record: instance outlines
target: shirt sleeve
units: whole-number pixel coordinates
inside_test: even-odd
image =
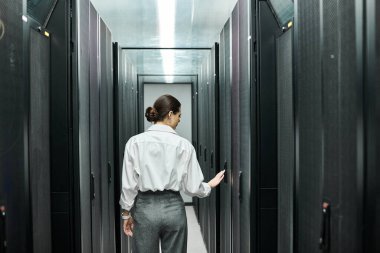
[[[122,184],[121,195],[119,203],[122,209],[129,211],[132,207],[134,203],[136,196],[138,192],[138,179],[139,175],[135,169],[134,159],[133,155],[134,155],[132,144],[130,139],[126,145],[125,149],[124,156],[122,171]]]
[[[209,196],[211,192],[211,188],[208,184],[208,183],[203,182],[204,179],[202,171],[198,162],[194,148],[192,148],[189,154],[189,156],[186,168],[185,167],[182,183],[182,188],[185,193],[191,196],[195,196],[201,198]]]

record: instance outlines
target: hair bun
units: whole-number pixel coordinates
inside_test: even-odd
[[[156,122],[158,120],[158,116],[159,116],[157,111],[156,109],[152,107],[149,107],[146,109],[145,116],[149,122]]]

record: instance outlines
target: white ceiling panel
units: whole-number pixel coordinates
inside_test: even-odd
[[[197,74],[199,66],[205,58],[210,54],[210,50],[123,50],[123,53],[128,60],[134,63],[138,74],[142,74],[146,73],[153,74],[181,74],[179,75],[188,74]],[[170,72],[165,71],[165,69],[162,64],[165,53],[169,53],[173,55],[174,59],[173,66],[174,66],[174,70]]]
[[[135,0],[91,0],[91,1],[111,31],[114,40],[124,47],[162,47],[160,43],[161,38],[160,35],[160,15],[158,5],[164,3],[173,2],[175,10],[174,23],[174,47],[211,47],[218,38],[219,34],[237,1],[238,0]],[[168,12],[168,16],[172,15]]]
[[[219,39],[219,35],[224,25],[230,16],[232,10],[236,4],[237,0],[91,0],[103,20],[111,31],[114,42],[118,42],[121,47],[134,48],[211,48]],[[201,62],[210,52],[210,50],[134,50],[123,50],[128,59],[135,65],[139,74],[162,74],[166,75],[185,74],[197,74]]]

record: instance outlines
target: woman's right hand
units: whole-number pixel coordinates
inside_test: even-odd
[[[133,235],[133,226],[134,226],[133,222],[133,218],[131,216],[131,218],[124,220],[123,227],[124,233],[128,236],[132,237]]]
[[[209,186],[212,188],[214,188],[219,185],[222,180],[223,180],[224,176],[225,170],[221,171],[213,178],[213,179],[208,182]]]

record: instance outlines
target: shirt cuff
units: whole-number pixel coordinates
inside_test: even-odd
[[[212,188],[210,186],[208,183],[203,183],[205,191],[205,197],[209,196],[211,193]]]
[[[127,204],[120,201],[119,202],[119,203],[121,207],[121,209],[123,209],[127,211],[130,211],[132,207],[132,205],[127,205]]]

